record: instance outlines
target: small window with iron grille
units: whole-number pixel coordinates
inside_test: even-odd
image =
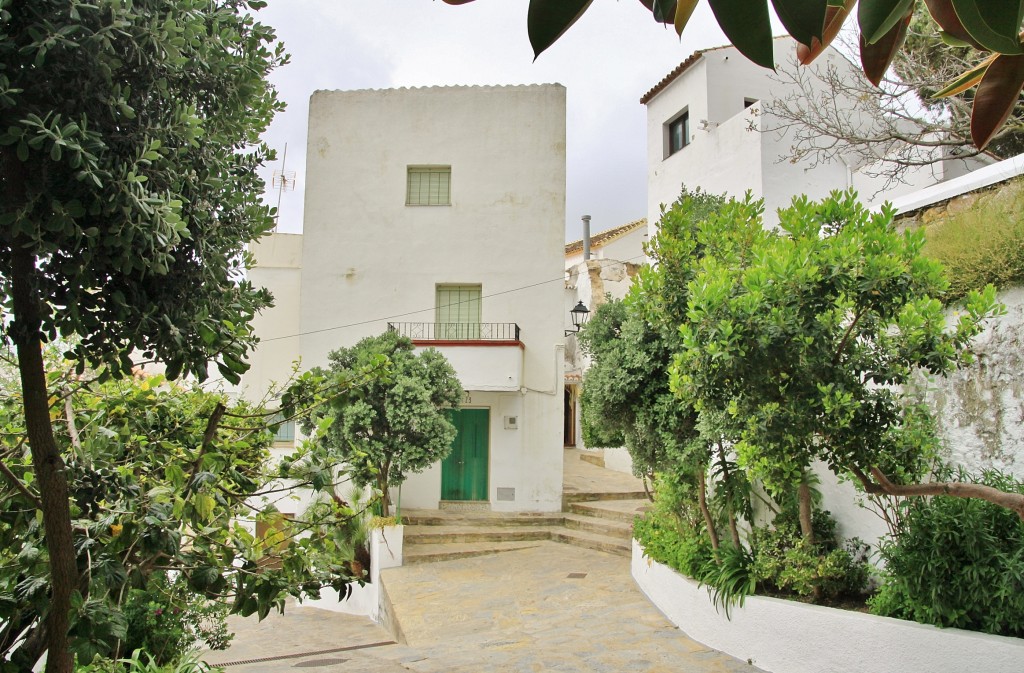
[[[407,192],[406,205],[423,205],[427,206],[451,204],[450,192],[451,166],[409,166],[407,170]]]

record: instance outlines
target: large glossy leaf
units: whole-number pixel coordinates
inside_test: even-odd
[[[934,20],[944,32],[976,48],[982,47],[974,40],[963,26],[956,13],[951,0],[924,0],[928,10]]]
[[[976,92],[972,109],[971,126],[972,139],[976,147],[983,149],[1008,118],[1017,102],[1024,85],[1024,55],[999,55],[989,66]]]
[[[676,10],[674,18],[674,25],[677,35],[681,36],[683,31],[699,1],[700,0],[679,0],[676,6]]]
[[[764,67],[774,70],[773,40],[768,7],[768,0],[708,0],[722,30],[733,45],[750,60]]]
[[[537,57],[560,37],[575,21],[579,19],[590,5],[593,0],[530,0],[527,23],[530,42]]]
[[[1024,50],[1021,46],[1019,35],[1024,9],[1024,0],[950,0],[961,23],[968,33],[984,47],[990,50],[1006,54],[1023,54]]]
[[[858,10],[858,18],[862,40],[870,44],[884,38],[912,9],[916,0],[861,0]]]
[[[792,37],[802,44],[810,44],[813,39],[821,40],[828,6],[828,0],[772,0],[776,13],[783,25]]]
[[[862,67],[866,76],[875,86],[879,85],[893,59],[905,41],[908,29],[913,13],[913,8],[885,35],[874,43],[868,43],[862,34],[860,41],[860,50]]]
[[[799,43],[797,49],[797,55],[799,62],[803,65],[807,65],[814,61],[835,38],[852,10],[857,0],[844,0],[838,4],[830,2],[826,10],[824,28],[821,40],[813,39],[809,44]]]
[[[676,11],[676,0],[653,0],[652,8],[652,12],[656,21],[666,24],[673,23]]]
[[[931,96],[933,98],[941,98],[956,95],[978,84],[982,79],[989,66],[999,55],[995,54],[968,70],[949,82],[940,90]]]
[[[446,4],[455,5],[466,4],[475,0],[443,0]]]

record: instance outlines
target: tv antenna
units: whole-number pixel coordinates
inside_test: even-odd
[[[274,230],[277,230],[280,214],[281,197],[283,192],[294,190],[296,186],[296,175],[295,171],[285,171],[287,154],[287,143],[285,143],[283,152],[281,168],[273,171],[272,180],[272,188],[277,189],[277,204],[275,218],[275,225]]]

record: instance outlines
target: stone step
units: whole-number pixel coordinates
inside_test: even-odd
[[[647,493],[642,490],[634,491],[608,492],[563,492],[563,509],[572,503],[596,501],[627,500],[632,500],[647,499]]]
[[[404,510],[402,514],[403,523],[407,526],[477,526],[500,527],[535,526],[552,526],[561,525],[563,514],[555,512],[549,513],[507,513],[485,512],[457,512],[434,510]]]
[[[629,541],[632,536],[632,522],[627,522],[605,518],[599,518],[574,514],[565,514],[565,527],[571,530],[578,530],[596,533],[609,537]]]
[[[551,528],[534,526],[497,526],[457,525],[406,525],[404,533],[404,545],[424,545],[450,543],[504,542],[549,540],[551,535]]]
[[[552,536],[553,541],[564,543],[584,548],[603,551],[623,556],[631,556],[631,545],[630,541],[581,530],[573,530],[565,528],[555,530]]]
[[[413,545],[405,547],[403,553],[403,564],[408,565],[437,562],[495,554],[529,548],[537,546],[535,541],[520,541],[516,542],[487,542],[465,543],[446,543]]]
[[[573,514],[628,523],[632,524],[636,516],[641,515],[651,504],[647,497],[633,499],[627,499],[612,501],[596,501],[576,502],[569,504],[569,512]]]
[[[604,468],[605,466],[604,454],[603,451],[584,451],[579,454],[579,460]]]

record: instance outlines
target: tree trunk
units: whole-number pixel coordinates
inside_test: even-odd
[[[812,499],[810,486],[805,472],[798,488],[799,520],[802,535],[812,546],[816,542],[814,538],[812,523]]]
[[[858,469],[853,470],[867,492],[871,494],[912,497],[943,495],[964,498],[975,498],[987,501],[1015,512],[1022,521],[1024,521],[1024,494],[1007,492],[982,484],[955,482],[938,482],[922,484],[901,485],[895,484],[878,468],[871,468],[871,475],[876,481],[872,481]]]
[[[706,476],[703,468],[697,469],[698,485],[698,503],[706,524],[713,549],[717,551],[719,547],[719,540],[712,516],[707,504],[706,493]]]
[[[26,427],[34,470],[42,503],[44,530],[50,565],[50,606],[47,618],[48,653],[46,673],[71,673],[73,664],[68,635],[72,594],[80,584],[73,541],[69,502],[69,492],[65,466],[56,443],[50,421],[48,394],[42,350],[41,327],[41,299],[35,286],[35,258],[25,247],[15,247],[12,256],[11,282],[14,319],[10,332],[17,349],[19,371],[21,380]]]

